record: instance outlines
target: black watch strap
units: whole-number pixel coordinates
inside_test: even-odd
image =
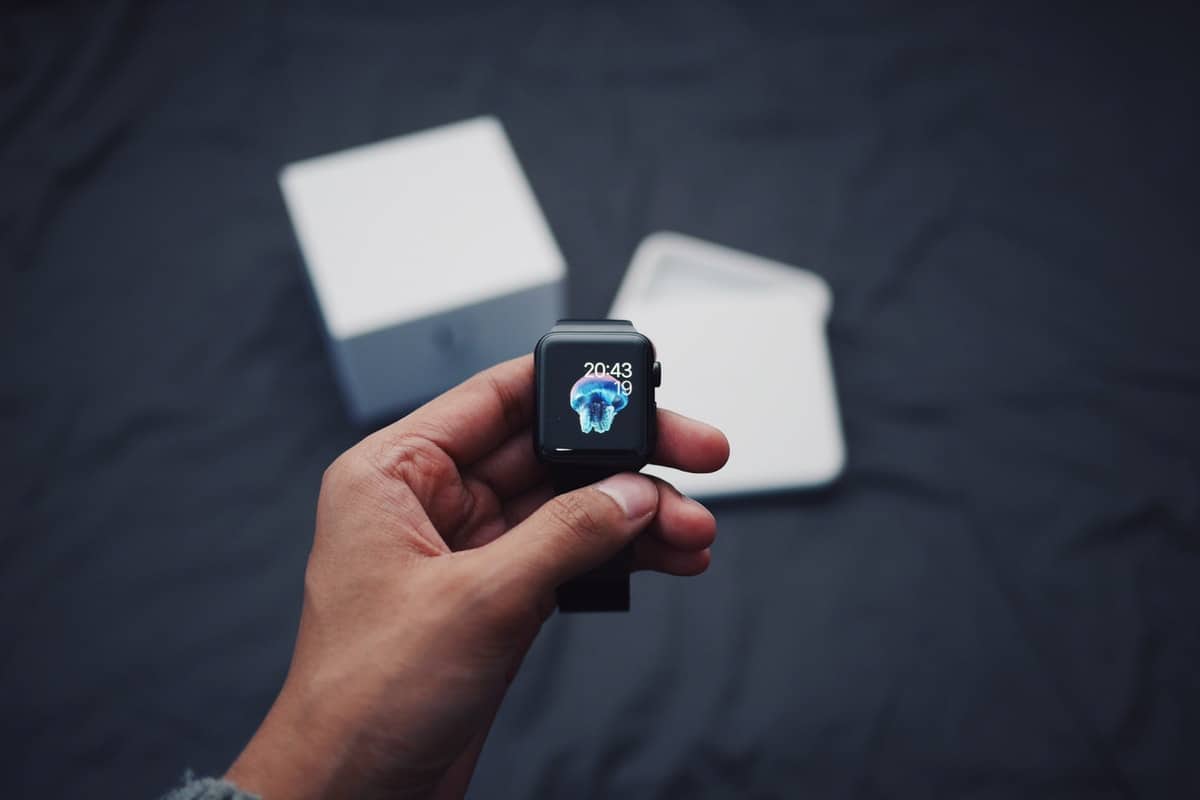
[[[592,320],[582,319],[568,319],[559,319],[550,331],[555,333],[570,332],[582,332],[587,333],[602,332],[606,330],[614,330],[631,331],[636,330],[631,320],[609,319],[596,319]]]
[[[590,571],[559,586],[557,590],[557,604],[560,611],[571,612],[630,611],[630,573],[633,562],[633,544],[629,543],[612,559]],[[622,471],[609,468],[568,466],[557,466],[553,474],[554,489],[560,494],[586,486]]]
[[[557,591],[558,610],[565,612],[626,611],[630,610],[630,573],[633,561],[633,547],[632,542],[610,560],[590,571],[561,585]],[[552,470],[552,478],[556,492],[563,493],[589,485],[626,469],[557,465]],[[630,320],[606,320],[561,319],[553,328],[552,332],[601,332],[605,330],[635,330]]]

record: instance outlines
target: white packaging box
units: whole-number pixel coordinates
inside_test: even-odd
[[[834,482],[844,469],[846,454],[826,329],[834,298],[828,284],[816,273],[674,232],[661,232],[648,235],[638,248],[612,306],[611,316],[630,319],[654,342],[662,367],[662,385],[656,392],[659,405],[722,427],[732,445],[729,463],[717,473],[698,475],[658,466],[647,467],[646,472],[663,477],[691,496],[705,498],[821,488]]]
[[[360,423],[375,422],[412,408],[493,363],[530,351],[537,340],[564,313],[565,263],[499,119],[481,117],[284,166],[279,180],[327,336],[330,354],[350,416]]]

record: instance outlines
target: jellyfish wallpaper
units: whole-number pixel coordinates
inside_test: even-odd
[[[583,433],[597,432],[602,433],[609,431],[616,416],[628,403],[628,398],[615,378],[606,374],[588,374],[577,380],[570,390],[570,406],[578,413],[580,428]]]

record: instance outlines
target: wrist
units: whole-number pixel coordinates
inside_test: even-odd
[[[404,768],[385,755],[388,747],[371,744],[371,725],[354,711],[354,704],[342,693],[323,702],[285,684],[267,716],[242,753],[226,773],[225,778],[243,790],[269,800],[322,800],[328,798],[385,798],[400,797],[416,799],[435,796],[445,770]]]
[[[325,717],[292,696],[285,685],[258,730],[227,772],[225,778],[243,790],[260,796],[265,800],[280,798],[304,800],[362,795],[360,778],[345,743],[347,738],[339,734],[336,717]]]

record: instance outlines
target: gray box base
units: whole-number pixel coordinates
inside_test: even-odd
[[[392,420],[492,364],[531,352],[538,339],[564,314],[564,282],[557,281],[342,340],[330,339],[331,355],[349,414],[356,423],[365,424]]]

